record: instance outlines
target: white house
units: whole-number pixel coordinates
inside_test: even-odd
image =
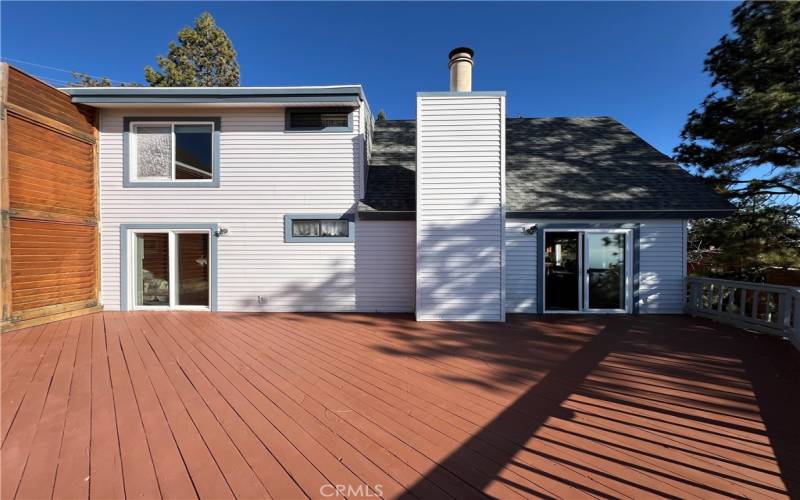
[[[361,86],[196,88],[68,88],[74,102],[100,108],[100,147],[101,299],[106,310],[163,309],[206,309],[224,311],[316,311],[415,312],[419,320],[504,320],[506,313],[679,313],[683,311],[686,265],[686,222],[690,218],[725,216],[733,210],[728,203],[612,118],[506,118],[505,92],[471,92],[472,51],[462,47],[450,53],[451,90],[417,94],[417,120],[374,121]]]

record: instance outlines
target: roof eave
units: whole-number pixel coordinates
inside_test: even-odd
[[[600,210],[578,211],[550,210],[524,211],[507,211],[507,218],[512,219],[544,218],[551,219],[689,219],[712,218],[725,218],[735,211],[734,207],[724,209],[673,209],[667,210],[663,209],[647,210]]]
[[[226,105],[257,104],[265,105],[276,104],[310,103],[332,105],[356,105],[361,101],[366,101],[361,85],[349,85],[347,86],[311,87],[181,87],[80,87],[61,89],[72,97],[72,102],[93,105],[131,105],[154,104],[164,105],[199,104]]]

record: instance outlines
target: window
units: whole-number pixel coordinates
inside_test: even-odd
[[[144,186],[150,187],[182,185],[214,187],[218,186],[219,118],[166,119],[162,118],[125,118],[124,129],[125,155],[124,162],[126,187]]]
[[[300,243],[305,242],[342,242],[353,241],[354,223],[351,218],[344,218],[334,215],[327,215],[300,214],[285,216],[285,230],[286,242]]]
[[[352,131],[351,114],[351,110],[347,109],[301,109],[287,109],[286,130],[311,131]]]

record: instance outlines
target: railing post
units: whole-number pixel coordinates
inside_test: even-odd
[[[748,290],[747,288],[741,286],[740,291],[741,289],[740,300],[740,315],[745,317],[746,313],[746,301]]]
[[[790,331],[791,295],[787,293],[779,293],[778,314],[778,321],[782,329],[787,332]]]
[[[798,349],[800,349],[800,292],[796,292],[792,294],[793,301],[794,317],[791,333],[790,335],[794,335],[793,341]]]
[[[700,285],[699,283],[691,280],[689,282],[689,294],[690,296],[689,301],[689,305],[688,309],[691,311],[695,311],[698,309],[699,291],[698,289]]]
[[[760,305],[759,301],[760,297],[760,293],[758,289],[754,290],[753,299],[752,309],[751,313],[751,317],[755,319],[758,319],[758,310]]]

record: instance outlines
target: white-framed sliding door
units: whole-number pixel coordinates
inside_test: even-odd
[[[186,229],[144,228],[127,229],[126,235],[127,259],[126,310],[210,310],[212,305],[213,279],[212,239],[214,235],[212,229]]]
[[[631,229],[559,229],[544,229],[543,255],[539,256],[543,270],[543,313],[627,313],[632,311],[633,301],[633,237]]]

